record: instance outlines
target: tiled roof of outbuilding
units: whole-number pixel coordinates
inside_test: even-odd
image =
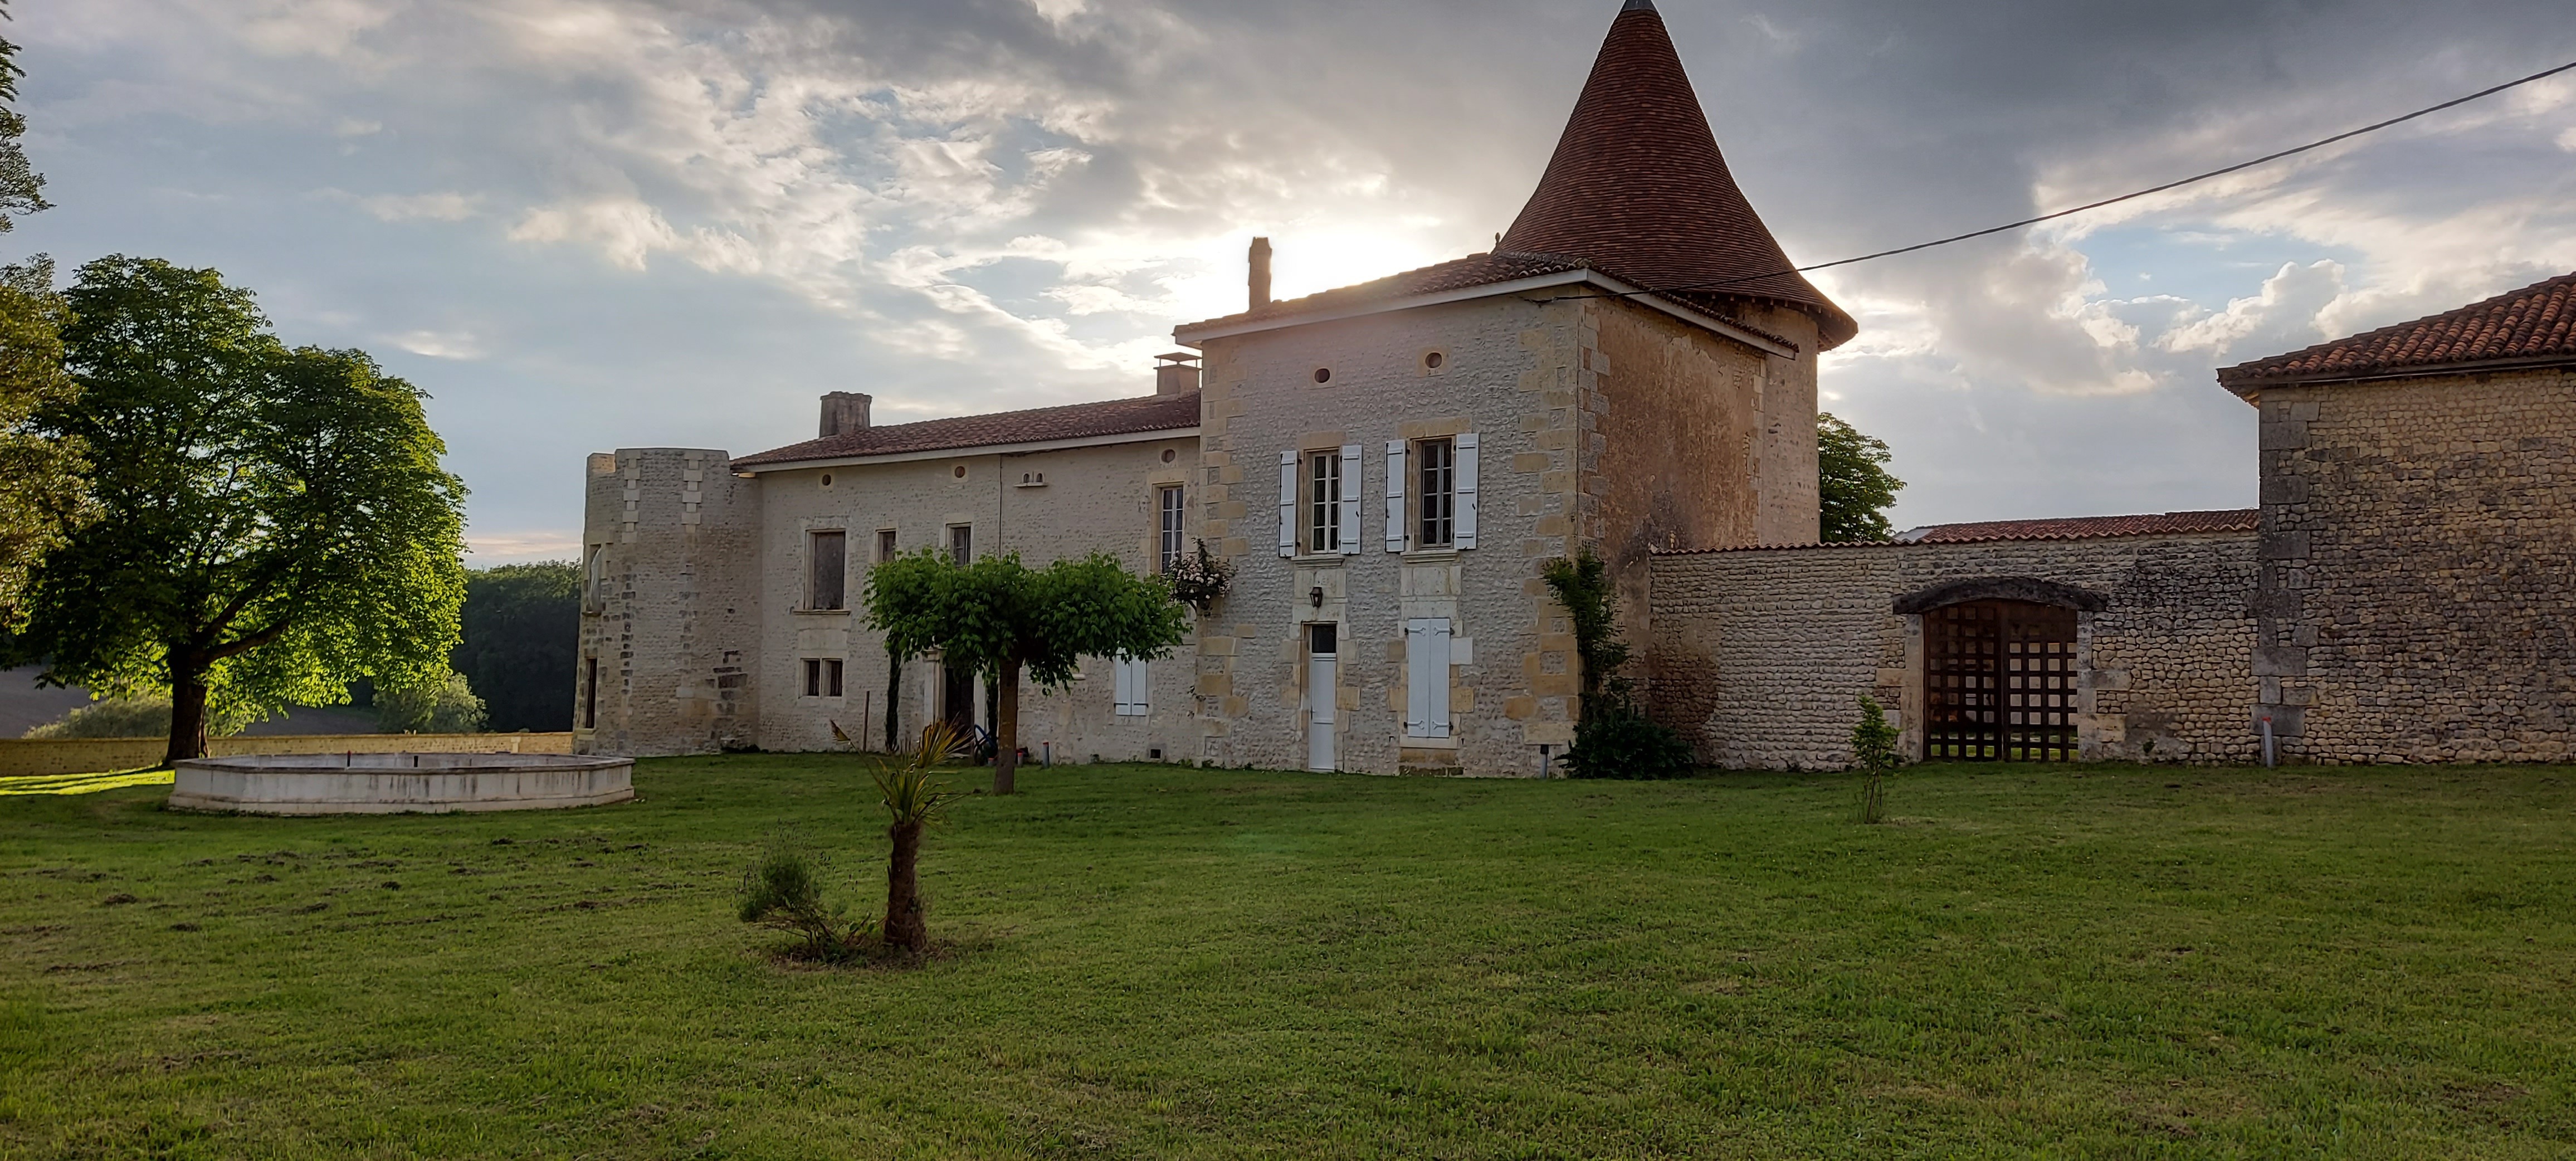
[[[2489,364],[2576,362],[2576,273],[2553,278],[2455,310],[2219,370],[2219,383],[2243,395],[2267,385],[2363,378]]]
[[[1710,549],[1658,550],[1659,556],[1695,553],[1795,549],[1854,549],[1909,544],[1955,544],[2012,541],[2071,540],[2144,535],[2249,532],[2259,530],[2260,509],[2239,509],[2114,516],[1994,521],[1936,525],[1908,530],[1890,541],[1864,541],[1795,545],[1751,545]]]
[[[1997,521],[1936,525],[1899,534],[1904,542],[1933,544],[2002,541],[2061,540],[2142,535],[2254,531],[2259,527],[2260,509],[2239,509],[2114,516]]]
[[[939,419],[878,427],[816,439],[734,459],[736,469],[814,461],[1094,438],[1194,428],[1199,424],[1199,392],[1189,392]]]
[[[1498,249],[1579,257],[1614,277],[1648,289],[1697,288],[1711,295],[1773,301],[1814,316],[1827,350],[1855,336],[1857,324],[1798,273],[1733,179],[1663,21],[1650,2],[1630,2],[1617,16],[1536,191],[1502,239]]]

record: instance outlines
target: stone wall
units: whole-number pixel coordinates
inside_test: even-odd
[[[637,755],[706,752],[753,743],[758,723],[759,614],[760,496],[756,484],[735,478],[721,449],[628,449],[589,457],[584,536],[586,579],[575,704],[575,749],[581,753]],[[595,697],[595,725],[584,715]]]
[[[2293,757],[2324,762],[2565,761],[2576,754],[2576,372],[2561,368],[2263,389],[2261,396],[2262,534],[2258,648],[2252,656],[2262,701]]]
[[[879,532],[893,531],[898,553],[948,545],[952,527],[970,527],[978,555],[1016,552],[1030,568],[1096,551],[1108,552],[1139,573],[1155,568],[1156,487],[1189,484],[1197,440],[1183,436],[1013,455],[955,453],[903,460],[763,473],[762,594],[763,602],[760,745],[775,751],[818,751],[845,747],[831,736],[835,725],[869,749],[882,748],[889,676],[881,635],[865,627],[862,607],[866,569],[879,560]],[[1076,760],[1178,760],[1196,753],[1192,646],[1184,644],[1178,655],[1147,664],[1153,688],[1147,716],[1118,716],[1109,665],[1090,661],[1072,688],[1053,692],[1025,684],[1021,694],[1020,742],[1034,755]],[[807,596],[812,532],[833,529],[846,532],[845,609],[814,610]],[[942,670],[935,658],[908,662],[899,696],[898,732],[907,739],[941,713]],[[838,658],[845,666],[841,696],[805,694],[803,662]],[[974,720],[985,720],[980,690]]]
[[[1536,578],[1539,560],[1565,552],[1572,531],[1582,306],[1499,297],[1285,328],[1206,342],[1203,366],[1203,498],[1208,539],[1236,569],[1233,591],[1200,626],[1198,691],[1204,735],[1199,757],[1218,764],[1294,769],[1308,766],[1305,625],[1337,626],[1338,769],[1386,774],[1407,770],[1535,776],[1539,743],[1571,739],[1571,644]],[[1478,436],[1478,540],[1475,548],[1386,551],[1386,443],[1471,432]],[[1358,538],[1353,554],[1278,555],[1280,455],[1348,446],[1360,446]],[[1452,738],[1411,738],[1404,731],[1408,667],[1403,626],[1412,618],[1447,618],[1453,634],[1449,661]]]
[[[1921,617],[1893,612],[1896,598],[1939,584],[1989,577],[2033,577],[2081,588],[2107,599],[2103,610],[2079,617],[2079,736],[2085,758],[2218,761],[2256,758],[2260,746],[2250,724],[2255,685],[2244,660],[2254,638],[2248,603],[2254,585],[2255,539],[2242,533],[1957,544],[1843,545],[1657,555],[1652,564],[1652,638],[1636,644],[1655,677],[1649,691],[1655,716],[1689,735],[1704,760],[1728,767],[1837,768],[1848,762],[1848,736],[1864,693],[1895,709],[1908,754],[1921,754],[1923,711]]]
[[[1706,548],[1814,543],[1818,528],[1815,323],[1803,313],[1743,303],[1763,328],[1795,345],[1765,350],[1624,300],[1587,301],[1581,363],[1583,439],[1581,539],[1604,559],[1619,597],[1626,634],[1634,640],[1648,637],[1649,552],[1681,546]]]

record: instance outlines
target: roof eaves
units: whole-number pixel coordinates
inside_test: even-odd
[[[1593,269],[1579,268],[1433,292],[1356,302],[1347,305],[1250,317],[1238,316],[1179,327],[1174,330],[1175,341],[1195,347],[1207,341],[1292,327],[1566,286],[1586,285],[1609,292],[1608,296],[1624,298],[1778,356],[1795,359],[1801,351],[1797,344],[1785,338],[1718,316],[1666,293],[1647,290]]]
[[[829,454],[780,459],[769,453],[735,459],[731,465],[736,475],[755,475],[772,472],[900,463],[954,458],[960,455],[1012,455],[1192,437],[1199,433],[1195,420],[1187,425],[1046,440],[970,443],[879,453]]]

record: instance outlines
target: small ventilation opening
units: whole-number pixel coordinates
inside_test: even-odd
[[[1426,369],[1433,370],[1439,370],[1445,363],[1445,354],[1434,351],[1426,354],[1423,359],[1423,364]]]
[[[834,478],[831,474],[827,473],[820,476],[820,485],[827,488],[832,486]]]
[[[1318,368],[1313,371],[1312,376],[1314,382],[1318,384],[1328,383],[1332,377],[1332,371],[1328,368]]]
[[[966,465],[960,464],[954,466],[952,470],[953,477],[959,479],[965,479],[967,472]]]
[[[1161,456],[1162,462],[1167,463],[1175,462],[1177,455],[1176,449],[1167,448],[1162,451]]]
[[[1149,751],[1150,760],[1159,761],[1163,760],[1163,750],[1160,748],[1151,748]]]

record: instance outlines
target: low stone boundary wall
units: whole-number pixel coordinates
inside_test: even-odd
[[[568,732],[547,733],[236,736],[210,739],[209,758],[278,754],[469,753],[572,754],[572,735]],[[166,738],[0,739],[0,777],[49,776],[144,768],[158,764],[167,752]]]
[[[2083,613],[2079,631],[2081,755],[2088,759],[2243,761],[2259,757],[2252,658],[2256,538],[2251,532],[2143,535],[2063,540],[1821,546],[1658,555],[1651,564],[1651,636],[1643,643],[1654,716],[1689,737],[1703,759],[1728,768],[1836,768],[1847,765],[1858,696],[1871,693],[1896,714],[1908,755],[1922,754],[1923,676],[1919,616],[1896,612],[1896,598],[1944,584],[2020,577],[2083,589],[2104,599],[2101,610]]]

